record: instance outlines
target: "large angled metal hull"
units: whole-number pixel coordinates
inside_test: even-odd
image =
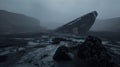
[[[90,31],[89,30],[94,23],[96,18],[98,14],[96,11],[92,11],[94,12],[91,12],[87,14],[72,21],[56,29],[55,32],[59,33],[63,33],[76,34],[82,34],[88,32],[86,31]]]

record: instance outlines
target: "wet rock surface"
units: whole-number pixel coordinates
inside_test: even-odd
[[[72,51],[71,50],[73,49],[70,49],[71,47],[70,48],[65,46],[60,46],[56,51],[53,57],[54,60],[59,63],[59,61],[66,61],[66,60],[73,63],[75,67],[81,67],[79,66],[84,67],[116,67],[119,65],[115,64],[115,62],[113,60],[112,56],[110,55],[108,50],[106,49],[102,43],[102,42],[99,38],[92,36],[88,36],[85,41],[86,42],[82,42],[84,43],[77,45],[79,46],[73,47],[77,49]],[[73,57],[72,59],[69,53],[71,52],[73,56]]]
[[[0,51],[0,56],[8,56],[8,57],[7,61],[3,62],[6,59],[3,59],[2,64],[0,61],[0,67],[120,67],[120,52],[119,48],[120,46],[118,45],[113,44],[112,42],[109,44],[110,41],[104,41],[96,37],[90,36],[89,36],[85,39],[81,38],[77,39],[70,37],[72,38],[63,37],[67,40],[72,40],[70,41],[64,41],[64,43],[60,43],[55,45],[48,41],[52,39],[50,38],[48,38],[44,40],[44,38],[41,38],[36,41],[35,38],[30,38],[29,40],[27,39],[29,43],[25,45],[20,47],[18,46],[9,46],[5,48],[1,48]],[[26,40],[25,38],[21,38],[21,40]],[[36,42],[32,43],[30,43],[34,41]],[[53,37],[51,38],[56,38],[57,37]],[[40,47],[40,46],[44,46],[45,47]],[[0,60],[2,60],[1,58]]]
[[[108,53],[108,52],[104,46],[103,46],[102,42],[99,38],[91,36],[88,36],[88,37],[83,44],[79,46],[78,53],[78,57],[83,60],[84,60],[89,63],[89,66],[92,67],[114,67],[115,65],[113,61],[112,62],[112,58]]]
[[[56,51],[53,57],[54,60],[58,62],[59,61],[67,61],[71,60],[70,56],[68,54],[68,48],[65,46],[60,46]]]

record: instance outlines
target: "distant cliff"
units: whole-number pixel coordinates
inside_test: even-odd
[[[0,34],[10,34],[25,33],[36,32],[40,32],[41,28],[40,23],[40,21],[34,18],[26,16],[22,14],[20,14],[9,12],[4,10],[0,10]]]
[[[116,18],[107,19],[101,20],[96,20],[96,21],[92,27],[91,30],[94,31],[102,31],[115,32],[120,32],[120,17],[116,17]]]
[[[95,24],[94,24],[90,30],[90,34],[95,35],[93,36],[97,35],[95,36],[100,36],[113,40],[119,40],[120,42],[120,17],[116,17],[116,18],[107,19],[101,20],[96,20]]]

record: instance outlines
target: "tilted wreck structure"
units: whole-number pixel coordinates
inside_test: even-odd
[[[96,11],[93,11],[87,14],[72,21],[56,29],[55,32],[59,33],[63,33],[76,34],[82,34],[88,32],[86,31],[90,31],[89,30],[94,23],[96,18],[98,14]]]

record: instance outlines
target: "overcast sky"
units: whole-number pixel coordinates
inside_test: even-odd
[[[5,10],[7,10],[13,12],[20,13],[30,16],[34,17],[40,20],[41,24],[46,27],[49,28],[55,28],[64,24],[87,13],[95,10],[99,13],[98,19],[103,19],[107,18],[120,17],[120,0],[0,0],[0,9]]]

